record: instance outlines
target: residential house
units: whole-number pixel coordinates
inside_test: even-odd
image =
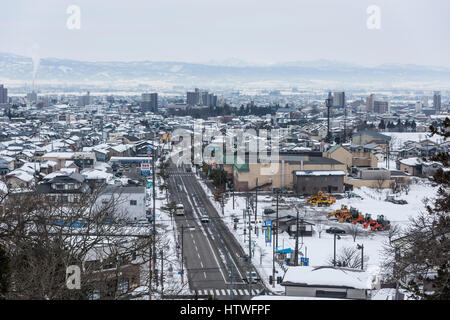
[[[379,278],[370,272],[357,269],[327,266],[299,266],[297,267],[290,267],[285,274],[281,284],[285,289],[285,295],[290,296],[344,299],[348,299],[369,300],[371,296],[371,290],[380,288]]]

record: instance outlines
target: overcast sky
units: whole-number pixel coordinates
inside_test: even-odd
[[[386,63],[403,63],[450,66],[450,18],[450,1],[446,0],[223,0],[69,0],[14,0],[0,3],[0,52],[5,52],[26,55],[36,52],[42,57],[68,58],[87,61],[104,60],[130,61],[135,60],[203,62],[233,58],[259,63],[268,63],[305,60],[329,59],[371,66]],[[81,30],[70,30],[65,26],[69,16],[66,12],[68,5],[78,5],[81,10]],[[381,10],[381,30],[369,30],[366,25],[368,17],[366,10],[369,5],[378,5]]]

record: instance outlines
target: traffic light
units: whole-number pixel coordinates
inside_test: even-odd
[[[269,278],[269,284],[272,285],[273,281],[273,276],[270,275]]]

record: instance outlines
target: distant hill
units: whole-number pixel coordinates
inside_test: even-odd
[[[401,82],[424,82],[429,81],[450,83],[450,69],[424,66],[392,64],[373,67],[367,67],[351,64],[325,60],[306,62],[301,61],[268,65],[249,65],[237,60],[228,61],[227,65],[219,65],[220,61],[207,64],[202,64],[179,62],[158,62],[146,61],[124,62],[91,62],[51,58],[42,58],[37,73],[37,78],[40,82],[44,81],[85,82],[108,82],[133,80],[166,81],[176,83],[206,83],[210,81],[219,82],[284,81],[288,82],[317,80],[322,81],[342,81],[354,83],[378,81]],[[12,54],[0,53],[0,79],[31,81],[33,69],[31,58]]]

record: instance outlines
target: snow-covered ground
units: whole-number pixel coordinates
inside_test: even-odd
[[[382,134],[392,137],[391,144],[392,142],[392,147],[391,145],[392,150],[396,150],[401,149],[405,141],[414,141],[419,142],[427,139],[433,141],[433,142],[442,143],[443,141],[443,137],[435,135],[432,137],[429,136],[432,135],[428,132],[382,132]]]
[[[316,224],[313,229],[317,230],[317,221],[320,219],[323,230],[333,226],[341,227],[345,224],[326,219],[327,214],[333,210],[340,208],[342,204],[356,208],[364,214],[369,213],[375,218],[382,214],[394,225],[405,226],[409,218],[424,210],[423,198],[433,198],[437,191],[437,187],[433,187],[426,180],[417,179],[417,183],[411,185],[409,192],[397,195],[396,198],[405,200],[409,203],[405,205],[399,205],[384,201],[389,190],[380,191],[368,188],[356,188],[354,192],[363,198],[345,198],[337,200],[330,208],[312,208],[308,206],[299,213],[304,216],[306,220]],[[388,241],[387,232],[373,232],[360,226],[363,233],[354,240],[351,235],[342,235],[340,240],[337,240],[337,253],[344,247],[356,248],[357,244],[364,244],[364,254],[368,259],[365,263],[365,269],[370,272],[379,273],[381,264],[383,260],[383,245]],[[311,237],[304,237],[299,246],[300,256],[305,255],[309,258],[310,266],[328,265],[333,256],[334,242],[334,236],[324,231],[320,235],[315,231]],[[284,292],[284,288],[277,284],[274,289],[268,282],[269,277],[272,273],[273,259],[273,248],[271,244],[265,244],[265,233],[261,229],[262,223],[258,223],[258,232],[251,235],[253,251],[252,261],[266,285],[275,292]],[[249,249],[248,233],[244,235],[243,210],[246,206],[246,198],[236,193],[234,210],[232,196],[228,197],[226,201],[223,220],[247,253]],[[258,196],[258,222],[262,220],[264,208],[272,205],[272,195],[259,195]],[[279,236],[279,249],[290,248],[294,250],[296,241],[284,231]],[[199,180],[203,188],[220,214],[221,210],[220,205],[215,201],[212,193],[203,181]],[[303,207],[304,199],[294,198],[287,198],[286,202],[292,209],[292,214],[295,215],[294,205],[297,204]],[[387,299],[391,297],[392,291],[382,289],[383,291],[373,293],[375,299]],[[277,276],[284,276],[284,270],[279,264],[275,264]],[[234,217],[240,218],[234,231]]]

